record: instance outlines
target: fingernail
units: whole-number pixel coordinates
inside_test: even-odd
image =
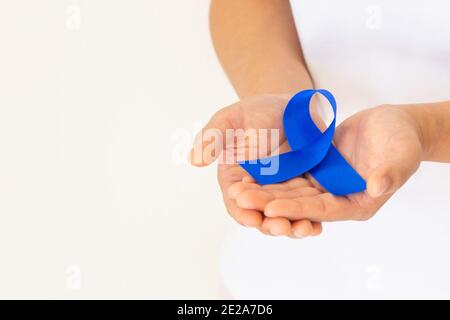
[[[294,235],[298,238],[304,238],[305,236],[304,234],[297,230],[295,232],[294,230]]]

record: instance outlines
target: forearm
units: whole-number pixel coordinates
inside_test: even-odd
[[[226,73],[237,93],[241,98],[261,93],[286,93],[291,94],[303,89],[313,87],[312,81],[305,65],[304,60],[288,0],[212,0],[210,12],[210,26],[213,43],[220,61]]]
[[[418,124],[420,129],[424,153],[423,159],[427,161],[446,162],[450,162],[450,101],[436,103],[412,105],[406,106],[407,110],[411,114]]]

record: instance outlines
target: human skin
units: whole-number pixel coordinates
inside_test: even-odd
[[[344,156],[367,181],[367,191],[345,197],[336,197],[325,191],[309,176],[299,177],[280,184],[260,186],[253,182],[243,169],[235,164],[218,164],[218,178],[228,212],[238,222],[249,227],[255,227],[267,234],[288,236],[297,238],[320,234],[322,230],[321,221],[350,220],[365,220],[373,216],[398,188],[402,186],[424,160],[450,162],[450,106],[448,102],[426,104],[395,106],[389,105],[374,107],[352,116],[336,128],[334,143]],[[274,128],[280,130],[280,150],[269,150],[274,152],[287,151],[288,147],[282,129],[282,114],[289,97],[300,90],[313,87],[313,83],[306,68],[296,32],[288,0],[212,0],[210,18],[212,39],[222,65],[241,100],[215,113],[202,132],[215,128],[223,132],[228,128],[242,129]],[[195,147],[204,150],[210,142],[204,140],[199,134]],[[215,157],[192,164],[200,166],[209,165]]]
[[[292,220],[306,219],[313,221],[366,220],[371,218],[378,210],[414,173],[422,161],[433,161],[450,162],[450,102],[439,102],[437,103],[410,105],[384,105],[362,111],[344,121],[336,130],[334,142],[338,149],[367,182],[367,191],[345,196],[335,196],[323,190],[310,177],[306,177],[316,189],[316,193],[309,191],[307,195],[305,190],[312,187],[308,185],[292,185],[292,181],[285,184],[286,188],[280,189],[281,184],[270,186],[260,186],[247,178],[247,182],[238,182],[231,185],[228,192],[239,208],[257,210],[267,217],[283,217]],[[286,228],[284,235],[291,235],[292,231]]]

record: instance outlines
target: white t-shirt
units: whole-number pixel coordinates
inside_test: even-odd
[[[234,225],[224,246],[221,265],[224,284],[231,295],[238,298],[450,298],[450,168],[450,164],[423,163],[418,171],[397,194],[368,222],[350,222],[326,223],[322,236],[300,240],[262,236],[256,231]],[[397,104],[450,100],[450,2],[446,0],[430,0],[425,2],[417,0],[343,0],[292,0],[291,5],[308,67],[317,87],[331,90],[338,101],[338,122],[359,110],[385,103]]]

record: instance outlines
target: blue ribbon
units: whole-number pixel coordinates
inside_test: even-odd
[[[336,115],[337,105],[333,96],[328,90],[321,89],[317,90],[305,90],[298,93],[291,98],[286,107],[283,117],[283,122],[285,134],[292,151],[283,154],[261,159],[238,162],[259,184],[272,184],[288,180],[308,172],[329,192],[335,195],[345,195],[362,191],[366,189],[366,182],[352,167],[332,144],[336,123]],[[333,120],[327,129],[322,133],[311,118],[309,105],[312,97],[315,93],[320,93],[328,100],[333,110],[334,116]],[[268,174],[267,166],[274,163],[278,163],[278,171]]]

